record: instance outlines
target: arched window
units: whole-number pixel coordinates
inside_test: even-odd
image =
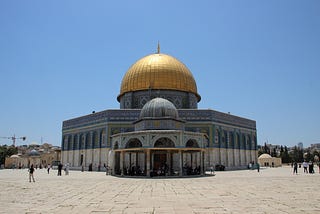
[[[101,147],[104,147],[106,145],[105,134],[106,132],[104,128],[100,133],[100,137]]]
[[[157,148],[175,148],[175,144],[174,143],[171,139],[164,137],[162,138],[160,138],[155,142],[154,147]]]
[[[85,141],[85,148],[87,149],[91,149],[92,147],[92,141],[89,137],[90,134],[88,134],[90,133],[86,134]]]
[[[64,136],[63,140],[62,147],[63,150],[67,150],[68,148],[67,149],[68,145],[68,136]]]
[[[117,141],[114,143],[113,149],[119,149],[119,145]]]
[[[127,142],[127,143],[125,148],[138,148],[142,147],[142,144],[139,139],[135,138],[131,139]]]
[[[219,146],[217,147],[221,147],[221,135],[219,130],[217,128],[216,130],[215,143]]]
[[[248,135],[247,140],[246,149],[251,149],[252,145],[251,142],[251,137],[252,136]]]
[[[77,150],[78,148],[79,150],[78,139],[78,135],[74,135],[73,142],[73,149]]]
[[[254,140],[253,145],[254,150],[257,150],[257,138],[258,137],[254,136]]]
[[[192,139],[189,139],[186,144],[186,148],[199,148],[199,145],[196,140]]]
[[[239,149],[240,149],[240,135],[238,132],[236,135],[236,148]]]
[[[94,131],[93,134],[92,138],[93,142],[92,141],[93,148],[100,148],[99,135],[98,136],[97,132]]]
[[[79,149],[81,150],[85,149],[85,136],[82,134],[81,133],[79,140]]]
[[[73,145],[72,138],[73,137],[69,136],[68,141],[68,150],[72,150],[73,149]]]
[[[246,138],[244,134],[242,135],[242,139],[241,146],[242,144],[241,149],[246,149]]]
[[[222,142],[221,148],[228,148],[228,135],[227,131],[223,131]]]
[[[234,136],[233,132],[229,132],[229,142],[230,140],[229,144],[229,148],[233,148],[234,149],[235,147],[235,143]]]

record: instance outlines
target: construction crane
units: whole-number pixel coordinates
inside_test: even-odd
[[[11,139],[13,142],[13,146],[15,146],[15,141],[18,139],[22,139],[24,142],[26,139],[26,137],[25,136],[21,137],[17,137],[14,135],[11,137],[0,137],[1,138],[7,139]]]

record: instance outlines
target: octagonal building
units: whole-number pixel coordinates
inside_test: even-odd
[[[190,70],[179,60],[169,55],[161,53],[158,47],[158,52],[144,57],[135,62],[124,75],[117,99],[120,103],[120,109],[112,109],[99,112],[64,121],[62,129],[62,163],[68,163],[72,169],[91,169],[104,171],[106,166],[112,175],[139,176],[177,176],[202,175],[210,166],[221,165],[225,166],[226,170],[246,168],[249,162],[257,162],[257,144],[256,121],[208,109],[198,109],[198,103],[202,99],[197,90],[197,84]]]

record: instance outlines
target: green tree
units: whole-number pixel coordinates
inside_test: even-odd
[[[293,150],[293,153],[291,155],[292,161],[301,162],[303,162],[304,159],[303,154],[303,150],[299,148],[296,146],[295,146]]]
[[[283,163],[288,163],[292,162],[292,161],[289,155],[287,146],[285,146],[283,152],[281,156],[282,162]]]
[[[5,158],[8,157],[9,157],[14,154],[17,154],[18,150],[17,151],[17,147],[4,145],[2,146],[0,146],[0,165],[4,164],[5,162]]]

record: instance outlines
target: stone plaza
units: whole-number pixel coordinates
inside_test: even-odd
[[[108,176],[103,172],[92,172],[70,171],[69,175],[57,176],[57,170],[51,170],[49,175],[45,169],[37,169],[34,174],[36,182],[29,183],[27,169],[20,170],[16,169],[0,170],[0,184],[1,188],[0,199],[0,213],[184,213],[307,213],[320,213],[320,193],[318,186],[320,175],[317,168],[315,174],[304,174],[300,167],[297,175],[293,175],[291,166],[285,166],[277,168],[261,168],[259,173],[255,170],[244,170],[216,172],[214,176],[206,176],[179,178],[131,178]]]

